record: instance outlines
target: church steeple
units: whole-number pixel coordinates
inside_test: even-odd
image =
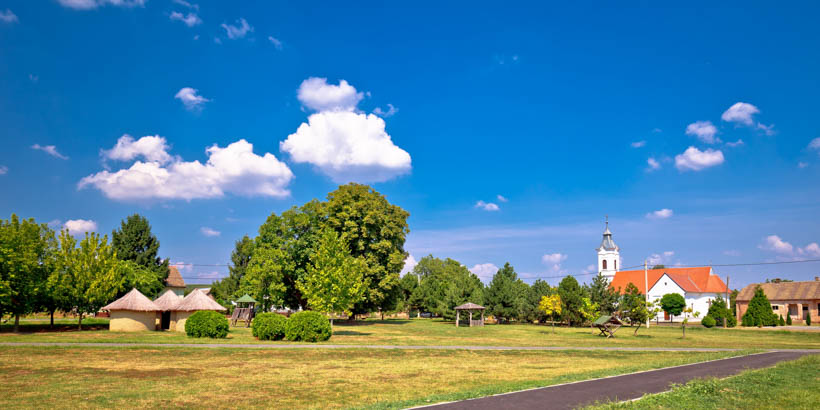
[[[618,269],[620,263],[619,248],[612,239],[612,234],[608,226],[608,215],[605,222],[605,230],[603,233],[603,238],[600,246],[596,249],[598,254],[598,270],[600,275],[607,277],[607,279],[611,281]]]

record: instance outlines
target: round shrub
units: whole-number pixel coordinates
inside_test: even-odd
[[[710,316],[706,316],[701,320],[701,324],[705,327],[710,328],[714,327],[716,323],[715,319]]]
[[[223,315],[215,311],[199,311],[189,316],[185,323],[185,331],[188,336],[195,337],[225,338],[228,335],[229,325],[227,318]]]
[[[329,319],[319,312],[309,311],[303,311],[293,314],[287,321],[285,327],[285,338],[290,341],[300,341],[315,342],[328,340],[331,336],[331,328]]]
[[[268,313],[261,313],[254,318],[252,324],[252,334],[260,340],[280,340],[284,338],[285,334],[285,327],[288,319],[284,316],[276,313]]]

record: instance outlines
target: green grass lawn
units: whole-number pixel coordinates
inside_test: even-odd
[[[440,320],[420,319],[396,320],[367,320],[350,324],[335,322],[333,337],[325,344],[378,345],[427,345],[532,346],[585,347],[607,346],[620,347],[697,347],[759,349],[776,348],[786,349],[793,348],[820,349],[820,333],[778,330],[704,328],[697,324],[688,328],[685,339],[681,338],[680,327],[653,326],[648,329],[642,328],[635,337],[632,328],[622,327],[613,339],[607,339],[594,334],[590,328],[555,328],[555,334],[549,326],[523,324],[501,325],[489,325],[482,327],[454,327],[453,323]],[[10,326],[3,324],[0,342],[107,342],[140,343],[246,343],[282,344],[290,342],[261,342],[252,337],[249,329],[242,327],[231,329],[228,339],[194,339],[177,332],[155,332],[123,333],[104,330],[76,331],[74,327],[67,325],[63,331],[55,332],[48,331],[46,323],[24,321],[24,332],[16,334],[10,332]]]
[[[780,363],[771,368],[747,371],[735,376],[723,379],[696,379],[684,385],[673,388],[670,392],[646,396],[639,400],[633,402],[609,404],[593,407],[597,409],[722,409],[817,409],[820,404],[820,355],[810,355],[794,361]]]
[[[0,408],[77,408],[191,407],[224,408],[249,407],[301,408],[336,408],[345,407],[398,408],[421,404],[476,397],[566,382],[727,357],[738,353],[563,351],[510,351],[323,349],[312,350],[212,349],[125,347],[4,347],[0,348],[0,384],[5,392],[0,397]]]

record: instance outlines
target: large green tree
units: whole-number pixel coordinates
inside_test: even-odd
[[[69,234],[67,230],[63,230],[60,235],[55,270],[49,278],[49,285],[62,308],[76,311],[79,315],[79,326],[81,330],[83,315],[96,312],[103,306],[112,301],[122,289],[129,274],[128,270],[133,267],[131,263],[119,260],[113,246],[108,243],[107,235],[102,237],[95,233],[87,233],[77,248],[77,240]]]
[[[38,224],[32,219],[20,220],[16,215],[12,214],[10,220],[0,220],[0,318],[4,314],[12,314],[15,318],[14,329],[16,333],[19,329],[19,317],[41,307],[51,301],[47,286],[47,279],[53,267],[55,244],[54,232],[44,224]]]
[[[249,265],[255,246],[255,241],[245,234],[242,239],[235,242],[235,247],[231,255],[231,264],[229,267],[229,276],[213,283],[212,289],[212,293],[218,302],[224,305],[228,305],[231,299],[242,296],[238,294],[240,285]]]
[[[369,286],[362,301],[354,306],[353,313],[365,313],[377,310],[385,304],[385,298],[398,297],[399,293],[393,291],[398,285],[400,272],[407,256],[404,247],[406,236],[409,232],[407,221],[409,213],[400,207],[389,203],[385,197],[368,186],[354,183],[341,186],[329,194],[325,206],[327,218],[326,223],[329,228],[336,230],[344,241],[349,244],[351,255],[364,260],[367,267],[365,274]]]
[[[669,293],[662,296],[660,303],[662,310],[670,315],[670,320],[674,318],[674,316],[681,314],[683,310],[686,306],[686,302],[683,296],[677,293]]]
[[[569,275],[562,279],[557,288],[557,292],[561,297],[562,305],[562,311],[561,315],[563,320],[567,321],[568,325],[575,325],[582,324],[584,321],[582,310],[584,307],[584,292],[577,280],[573,276]]]
[[[141,292],[150,298],[156,297],[165,287],[165,281],[169,272],[168,268],[169,260],[160,258],[158,254],[160,243],[156,236],[152,233],[150,224],[146,218],[138,214],[133,214],[122,220],[120,228],[112,231],[111,244],[120,260],[130,261],[153,273],[153,280],[142,280],[138,283],[132,283],[128,277],[122,291],[126,292],[135,287]],[[139,279],[147,279],[144,275],[140,275]]]
[[[420,283],[410,296],[410,303],[416,305],[433,314],[449,319],[455,318],[454,307],[467,302],[481,304],[483,297],[483,285],[480,280],[458,261],[449,258],[441,259],[429,255],[422,258],[414,268],[412,273]]]
[[[650,318],[654,311],[653,307],[647,305],[645,297],[640,291],[635,284],[629,283],[624,291],[619,305],[620,317],[629,321],[631,325],[635,325],[636,327],[634,334],[637,334],[639,327]]]
[[[416,291],[419,287],[419,280],[418,276],[409,272],[400,278],[400,287],[401,291],[400,300],[400,308],[404,311],[409,313],[412,310],[417,310],[421,308],[419,301],[412,296],[420,294]]]
[[[527,300],[528,286],[518,278],[517,274],[514,269],[508,262],[503,267],[497,271],[486,289],[485,298],[485,303],[488,313],[494,316],[499,320],[508,322],[513,319],[520,320],[523,316]]]
[[[363,275],[366,268],[363,260],[351,256],[346,244],[340,239],[335,231],[329,229],[324,231],[320,237],[317,249],[312,255],[306,274],[297,282],[297,286],[307,300],[309,308],[324,313],[343,313],[350,314],[355,303],[361,300],[368,285]],[[331,317],[331,327],[333,322]]]
[[[600,312],[606,315],[609,315],[616,311],[619,296],[617,291],[609,286],[608,280],[603,275],[596,275],[590,284],[584,286],[584,290],[588,295],[592,303],[597,305]]]
[[[294,307],[285,303],[288,290],[285,279],[287,272],[293,272],[292,262],[286,250],[267,244],[260,244],[254,249],[253,256],[240,283],[240,293],[247,293],[257,300],[262,311],[268,311],[273,307]]]
[[[770,303],[761,286],[757,286],[755,289],[755,293],[750,301],[747,309],[742,318],[742,326],[776,326],[778,318],[776,314],[773,311]]]
[[[540,308],[540,304],[544,296],[551,296],[554,292],[553,288],[545,281],[538,278],[529,288],[527,299],[527,302],[524,308],[524,318],[530,322],[542,322],[548,319],[550,315],[545,313],[544,309]]]

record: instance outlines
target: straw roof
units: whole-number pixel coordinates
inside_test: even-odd
[[[184,281],[178,270],[176,266],[169,266],[169,272],[168,276],[165,281],[166,282],[166,286],[170,287],[179,288],[183,288],[186,286]]]
[[[162,309],[135,288],[122,297],[102,308],[103,310],[138,311],[146,312],[151,311],[161,311]]]
[[[814,300],[820,299],[820,280],[813,281],[791,282],[751,284],[742,289],[737,296],[736,301],[750,301],[754,295],[755,290],[757,286],[761,287],[769,300],[770,301]]]
[[[174,310],[177,311],[194,311],[207,310],[224,311],[226,309],[204,293],[197,289],[187,295]]]
[[[175,293],[170,289],[165,292],[158,298],[153,302],[164,311],[170,311],[175,309],[181,302],[181,298]]]
[[[472,303],[466,303],[461,305],[454,308],[456,310],[483,310],[486,308],[485,307]]]

